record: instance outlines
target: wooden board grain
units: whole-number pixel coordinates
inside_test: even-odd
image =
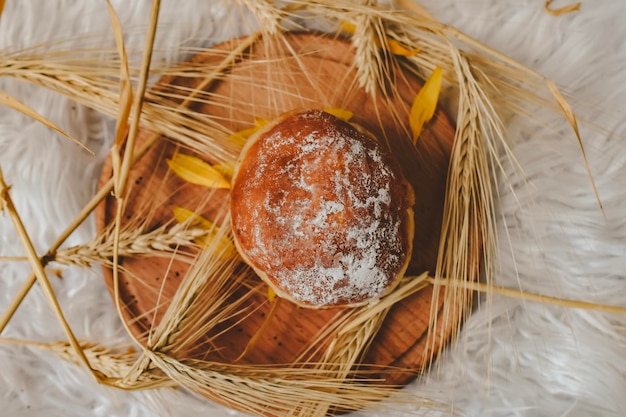
[[[255,118],[271,119],[283,112],[295,109],[332,107],[346,109],[354,113],[353,121],[364,126],[390,145],[416,192],[414,252],[408,274],[434,271],[438,250],[448,163],[454,139],[454,127],[443,111],[438,110],[415,146],[409,142],[408,113],[413,99],[422,85],[418,78],[390,60],[389,76],[391,96],[378,92],[377,101],[358,87],[354,62],[354,49],[346,41],[313,34],[286,34],[283,39],[261,39],[242,55],[234,66],[207,90],[206,100],[192,104],[194,111],[209,115],[227,130],[234,131],[251,127]],[[377,376],[389,384],[404,385],[413,379],[427,364],[432,352],[441,348],[461,319],[459,313],[446,320],[438,320],[432,345],[426,346],[433,291],[428,287],[394,306],[387,316],[373,343],[362,359],[363,363],[381,365]],[[125,221],[140,218],[153,228],[171,221],[173,207],[201,208],[202,215],[211,219],[224,216],[229,196],[227,190],[217,191],[208,202],[205,189],[185,182],[171,173],[164,161],[181,147],[164,137],[132,169],[130,178],[131,192],[124,214]],[[186,262],[154,257],[129,257],[121,260],[120,294],[124,305],[123,317],[139,340],[144,340],[150,328],[158,323],[189,266]],[[299,308],[288,302],[281,302],[257,343],[240,361],[249,364],[283,364],[291,362],[304,352],[322,327],[335,317],[337,309],[313,310]],[[244,320],[232,320],[198,340],[196,346],[185,346],[172,354],[231,364],[240,356],[246,345],[262,326],[271,308],[263,290],[249,298],[250,312]],[[194,56],[190,60],[195,63],[199,75],[192,77],[165,76],[153,89],[154,95],[180,102],[185,97],[172,97],[170,85],[193,88],[203,80],[202,72],[208,73],[242,40],[232,40]],[[112,196],[103,203],[96,214],[98,227],[101,231],[114,219],[116,202]],[[102,170],[102,183],[112,176],[110,159]],[[139,146],[153,133],[143,128],[138,137]],[[112,288],[112,270],[105,268],[106,283]],[[214,155],[198,155],[208,161],[216,162]],[[439,299],[434,311],[442,312],[443,302]]]

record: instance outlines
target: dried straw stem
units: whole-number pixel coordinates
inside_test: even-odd
[[[480,292],[490,295],[498,295],[518,299],[569,308],[600,311],[615,314],[626,314],[626,307],[608,305],[595,303],[584,301],[567,299],[529,292],[521,290],[485,284],[478,282],[463,282],[442,278],[427,277],[426,281],[432,285],[453,286],[461,289]]]
[[[184,110],[186,106],[180,106],[171,100],[159,96],[152,92],[148,92],[141,113],[141,124],[146,128],[164,135],[202,154],[213,155],[217,161],[227,161],[233,159],[237,151],[232,145],[225,147],[225,140],[232,132],[227,131],[208,116]],[[108,83],[99,78],[83,77],[74,67],[42,61],[24,62],[3,62],[1,73],[50,89],[66,96],[107,116],[117,117],[120,104],[118,95]],[[118,77],[117,72],[112,72],[101,77]],[[249,41],[243,41],[240,49],[246,49],[249,45]],[[219,66],[215,68],[215,73],[220,74],[224,69]],[[227,60],[231,60],[238,54],[234,52]],[[216,78],[208,73],[207,78],[212,80]],[[256,36],[249,39],[255,40]],[[193,101],[193,97],[187,101]]]
[[[7,71],[6,75],[32,82],[39,85],[46,86],[79,102],[109,115],[116,115],[118,106],[116,97],[106,88],[98,87],[100,80],[90,77],[82,78],[72,70],[72,66],[64,66],[60,68],[50,67],[45,60],[25,65],[13,62],[13,66],[9,63],[1,68]],[[102,200],[110,194],[114,186],[112,178],[107,183],[103,184],[96,194],[51,246],[46,254],[41,260],[44,267],[50,259],[54,259],[57,250],[73,232],[93,211]],[[258,39],[258,32],[249,36],[232,51],[213,69],[199,86],[196,92],[192,92],[182,103],[178,104],[172,110],[182,109],[188,106],[194,99],[197,93],[202,91],[218,78],[241,54],[246,49]],[[13,316],[15,312],[36,281],[36,275],[33,273],[27,278],[7,309],[0,318],[0,334]],[[139,160],[161,137],[159,133],[153,133],[135,154],[135,161]],[[169,113],[165,112],[164,118],[157,117],[156,120],[166,120]],[[198,134],[201,140],[202,134]],[[106,76],[111,75],[105,72]]]
[[[207,333],[200,331],[192,332],[187,326],[200,326],[204,328],[209,328],[240,311],[242,305],[247,301],[245,297],[236,302],[228,303],[228,296],[239,284],[235,277],[235,268],[239,259],[228,258],[224,256],[224,247],[220,245],[220,239],[228,229],[229,223],[225,222],[209,245],[202,251],[185,276],[169,306],[159,324],[151,329],[146,345],[147,349],[154,352],[170,352],[180,342],[179,337],[183,332],[198,334]],[[129,376],[130,379],[143,373],[150,365],[150,355],[144,352]],[[194,320],[194,313],[199,308],[210,320],[206,321]],[[197,303],[199,294],[207,295],[201,303]]]
[[[46,118],[37,113],[31,108],[4,92],[0,91],[0,104],[16,110],[33,119],[40,122],[45,126],[55,131],[68,138],[88,152],[93,156],[95,156],[94,152],[89,149],[78,140]]]
[[[349,385],[355,378],[355,365],[359,364],[378,331],[391,307],[400,301],[413,294],[426,286],[427,273],[419,276],[407,278],[400,284],[398,289],[374,304],[347,310],[320,332],[320,339],[326,339],[328,333],[335,334],[326,347],[320,360],[314,363],[314,369],[320,369],[328,379],[343,381]],[[323,416],[333,407],[337,405],[336,402],[323,402],[313,398],[308,405],[312,408],[304,415]],[[363,374],[360,378],[364,382],[374,383],[367,380],[367,364],[359,371]],[[380,392],[381,398],[386,398],[391,392],[386,389]],[[363,404],[351,404],[352,409],[356,409]],[[311,342],[311,349],[315,346],[317,342]],[[342,391],[337,391],[338,396]]]
[[[60,247],[71,234],[78,228],[100,203],[105,198],[109,195],[113,189],[114,184],[113,179],[111,179],[101,187],[96,194],[83,208],[76,217],[53,243],[40,261],[44,267],[54,258],[56,253]],[[10,305],[0,318],[0,334],[8,323],[17,309],[36,281],[36,276],[33,272],[25,281],[16,294]],[[136,153],[136,159],[140,159],[160,137],[154,134]]]
[[[46,274],[45,269],[38,256],[19,214],[16,209],[9,193],[10,187],[5,183],[1,167],[0,169],[0,210],[6,210],[11,218],[18,235],[22,243],[29,261],[33,269],[35,275],[47,299],[49,304],[61,325],[68,338],[70,345],[77,355],[80,361],[91,373],[98,382],[106,383],[106,376],[99,371],[92,368],[88,359],[82,350],[81,346],[74,334],[66,319]],[[17,305],[9,306],[8,310],[15,310]]]

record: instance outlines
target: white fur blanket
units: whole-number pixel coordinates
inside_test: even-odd
[[[543,0],[421,0],[421,4],[439,19],[500,50],[556,81],[571,98],[573,107],[581,116],[581,128],[589,162],[604,205],[604,217],[598,208],[574,134],[555,116],[546,117],[541,129],[514,118],[507,123],[518,159],[532,183],[526,188],[516,176],[499,181],[500,256],[497,284],[555,296],[626,307],[626,84],[626,2],[622,0],[582,0],[581,11],[556,17],[544,12]],[[466,323],[459,341],[441,360],[440,372],[405,389],[450,405],[447,412],[434,412],[425,407],[408,407],[406,415],[527,416],[626,416],[626,316],[494,297],[491,309],[477,310]],[[99,154],[95,159],[41,125],[9,109],[0,108],[0,163],[16,204],[38,250],[44,251],[92,196],[102,162],[110,146],[114,126],[94,112],[50,92],[2,76],[0,87],[84,141]],[[186,393],[174,391],[128,393],[99,386],[82,370],[35,348],[0,344],[0,416],[17,416],[161,416],[232,415],[236,413]],[[8,0],[0,24],[0,50],[20,48],[97,32],[109,48],[113,41],[104,1],[54,0]],[[66,315],[79,337],[123,341],[123,332],[99,272],[68,269],[53,284]],[[222,2],[164,0],[157,43],[163,50],[202,39],[222,40],[240,33],[241,28],[224,25]],[[63,334],[40,289],[34,289],[1,337],[43,341],[63,339]],[[29,271],[27,264],[0,262],[0,312],[5,309]],[[126,29],[146,25],[150,2],[115,0],[114,5]],[[24,254],[7,216],[0,216],[0,256],[18,256]],[[94,235],[94,227],[90,222],[71,237],[69,243],[85,242]],[[172,59],[176,55],[164,53],[157,59]],[[141,35],[127,41],[139,46]],[[555,8],[572,2],[557,0]]]

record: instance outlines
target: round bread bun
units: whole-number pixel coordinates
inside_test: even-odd
[[[284,114],[257,131],[245,145],[234,172],[231,191],[230,211],[235,245],[246,263],[280,296],[303,307],[314,308],[361,305],[378,299],[392,290],[406,271],[411,255],[414,229],[413,212],[414,192],[390,152],[376,141],[375,137],[364,129],[320,110],[309,110]]]

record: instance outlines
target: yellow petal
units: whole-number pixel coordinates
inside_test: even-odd
[[[409,49],[405,47],[394,39],[387,39],[387,45],[388,49],[391,54],[399,56],[405,56],[409,57],[414,56],[418,54],[420,50],[418,49]]]
[[[167,160],[168,165],[173,172],[183,179],[193,184],[205,186],[211,188],[226,189],[230,189],[230,184],[217,169],[201,159],[194,156],[177,153],[172,158]]]
[[[346,121],[350,120],[353,116],[353,112],[349,110],[337,108],[324,108],[323,111],[332,115],[340,119],[346,120]]]
[[[255,127],[244,129],[236,132],[229,136],[228,139],[231,142],[241,147],[243,147],[247,141],[250,136],[256,132],[259,128],[255,126]]]
[[[236,132],[229,136],[228,140],[232,142],[241,147],[246,143],[250,136],[251,136],[261,128],[265,126],[270,121],[263,118],[254,118],[254,127],[244,129]]]
[[[428,122],[433,116],[437,107],[442,81],[442,69],[438,66],[430,76],[414,99],[410,112],[409,121],[413,136],[413,141],[415,144],[422,131],[424,124]]]
[[[215,227],[213,223],[206,219],[202,216],[192,211],[182,207],[174,207],[173,211],[175,219],[180,223],[189,222],[191,226],[204,229],[210,230]]]
[[[180,223],[189,222],[190,226],[207,230],[207,235],[198,237],[193,241],[200,246],[205,247],[209,247],[217,239],[219,239],[217,249],[220,253],[223,253],[227,257],[232,256],[236,250],[233,243],[227,237],[222,235],[218,237],[216,227],[213,223],[202,216],[192,211],[182,207],[175,207],[173,211],[175,219]]]
[[[554,16],[558,16],[562,14],[570,13],[572,12],[579,11],[581,7],[581,3],[580,2],[559,8],[555,9],[551,8],[551,4],[554,0],[546,0],[544,7],[545,11],[553,15]]]
[[[236,163],[235,161],[230,161],[223,164],[217,164],[213,166],[216,170],[220,172],[224,178],[230,182],[231,182],[233,176]]]
[[[356,30],[356,26],[352,23],[347,21],[341,21],[341,26],[342,30],[351,34],[354,34]]]
[[[269,121],[268,119],[260,118],[256,118],[255,116],[254,121],[255,127],[259,129],[260,128],[264,127]]]
[[[276,297],[276,293],[275,292],[271,286],[268,286],[267,292],[267,296],[269,301],[272,302],[274,301]]]

